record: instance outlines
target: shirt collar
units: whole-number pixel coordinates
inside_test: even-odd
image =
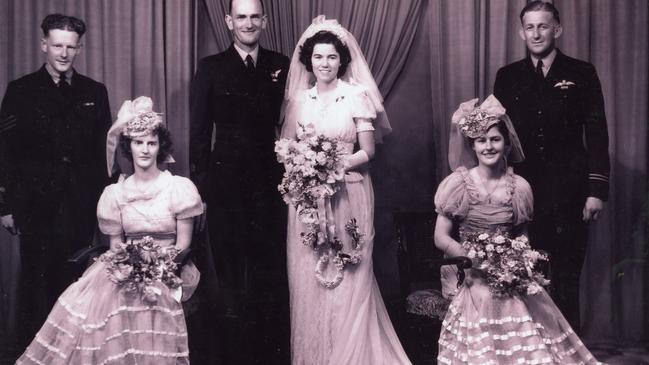
[[[257,62],[259,51],[259,45],[256,46],[251,52],[247,52],[242,49],[235,43],[234,42],[234,47],[237,52],[242,60],[245,62],[246,57],[249,55],[253,58],[253,62],[257,67]]]
[[[555,59],[557,54],[557,49],[555,48],[546,56],[540,59],[543,61],[543,70],[546,75]],[[535,55],[531,55],[532,62],[534,67],[536,68],[536,66],[539,60],[539,58],[534,56]]]
[[[45,64],[45,68],[55,84],[58,85],[60,78],[60,74],[56,71],[51,68],[49,64]],[[66,77],[66,81],[71,85],[72,75],[73,77],[74,72],[73,68],[70,68],[69,70],[65,72]]]

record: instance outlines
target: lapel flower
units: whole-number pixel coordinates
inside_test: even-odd
[[[279,78],[279,74],[281,73],[282,69],[279,69],[271,73],[270,76],[271,76],[272,82],[278,82]]]
[[[558,87],[563,90],[567,89],[571,86],[575,85],[575,83],[570,81],[564,80],[560,81],[562,82],[557,82],[554,86],[555,88]]]

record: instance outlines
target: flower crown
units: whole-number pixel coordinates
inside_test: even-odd
[[[505,110],[496,98],[491,94],[480,106],[476,106],[478,99],[473,99],[469,101],[462,103],[458,109],[454,114],[451,121],[456,124],[461,134],[468,138],[476,138],[484,134],[492,126],[497,123],[505,113]]]
[[[143,136],[149,134],[158,126],[162,124],[162,119],[160,115],[152,111],[147,111],[136,115],[132,119],[128,121],[122,133],[124,135],[131,138]]]
[[[125,104],[120,111],[121,117],[125,117],[126,121],[122,131],[123,135],[131,138],[144,136],[151,133],[157,127],[163,123],[161,115],[152,110],[153,104],[150,98],[146,97],[139,97],[128,105]]]

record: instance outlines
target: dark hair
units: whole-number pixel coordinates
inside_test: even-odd
[[[529,3],[523,8],[520,14],[520,20],[523,25],[523,19],[524,15],[528,12],[537,11],[546,11],[551,13],[556,21],[560,24],[560,17],[558,11],[553,4],[545,1],[536,0]]]
[[[347,46],[333,33],[323,30],[306,39],[304,43],[300,48],[299,61],[306,66],[306,71],[313,72],[311,60],[314,48],[316,44],[332,44],[340,56],[340,61],[341,63],[336,77],[340,77],[344,75],[351,60],[351,55]]]
[[[159,150],[156,159],[158,164],[162,163],[173,151],[173,145],[170,132],[164,125],[160,124],[153,129],[152,134],[159,137]],[[120,134],[119,139],[119,144],[120,150],[126,159],[132,162],[133,160],[131,148],[131,144],[132,138],[124,135],[125,134]]]
[[[228,14],[232,15],[232,8],[233,0],[229,0],[229,7]],[[264,8],[264,4],[262,0],[259,0],[259,2],[261,5],[262,10],[262,14],[266,13],[265,12]]]
[[[81,38],[85,33],[86,29],[86,25],[82,20],[75,17],[63,15],[63,14],[56,13],[47,15],[43,20],[41,24],[41,28],[45,37],[49,36],[49,31],[54,29],[58,29],[72,31],[77,33]]]
[[[510,146],[511,145],[511,141],[508,128],[507,127],[504,121],[500,120],[495,124],[494,124],[488,128],[485,132],[485,134],[491,129],[496,127],[503,137],[506,146]],[[469,138],[469,142],[472,147],[478,138]]]

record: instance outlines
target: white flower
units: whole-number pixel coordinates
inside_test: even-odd
[[[473,249],[472,249],[467,253],[467,257],[470,258],[475,258],[476,254],[476,251]]]
[[[485,249],[487,252],[491,252],[494,251],[494,245],[492,244],[487,244],[485,247]]]
[[[489,237],[490,236],[486,233],[483,233],[478,236],[478,240],[482,240],[483,241],[488,239]]]
[[[540,292],[542,288],[537,284],[537,283],[533,282],[529,284],[527,288],[527,295],[534,295]]]
[[[495,237],[493,241],[497,244],[501,244],[505,243],[506,239],[501,235],[499,235]]]

